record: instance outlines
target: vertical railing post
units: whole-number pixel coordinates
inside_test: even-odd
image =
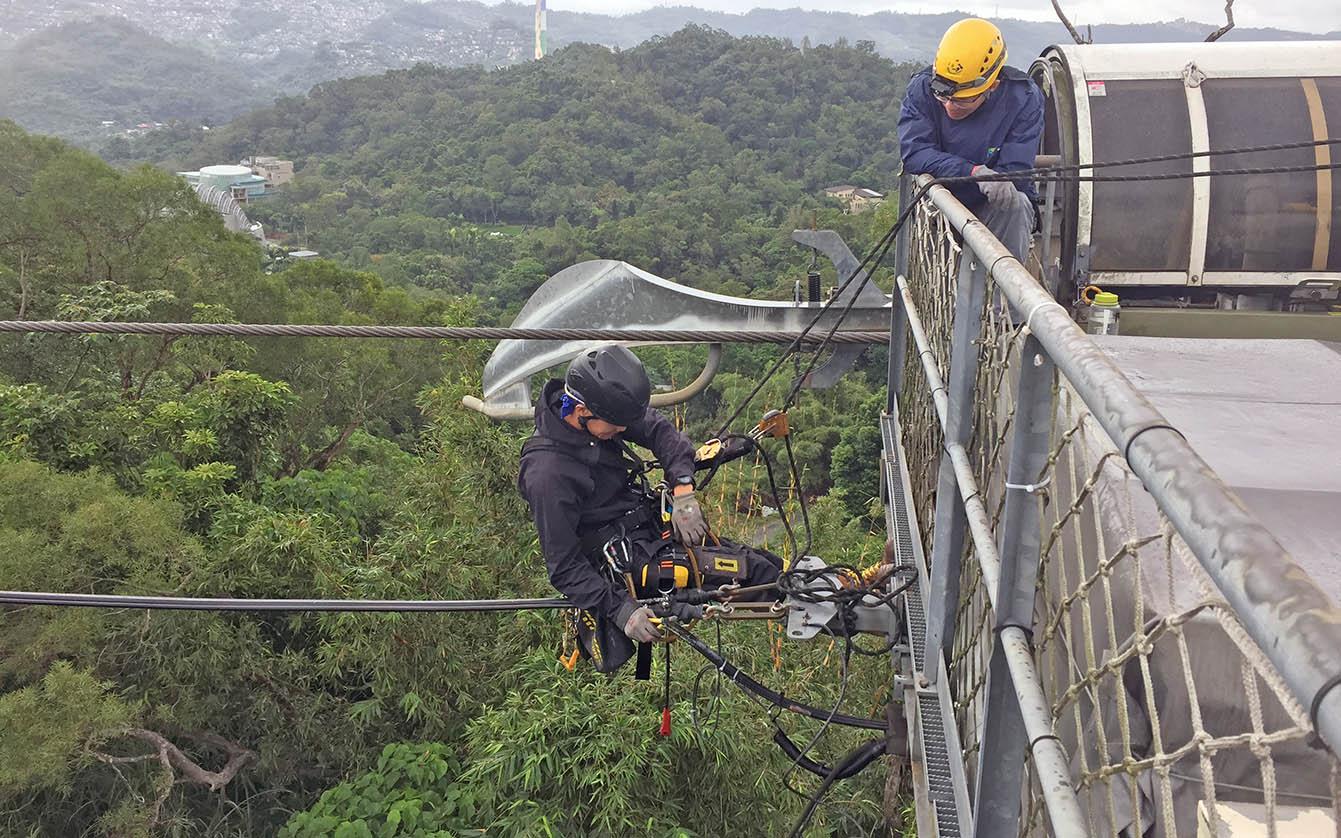
[[[1037,339],[1028,334],[1023,345],[1015,414],[1007,471],[1003,517],[997,534],[1001,568],[995,615],[994,636],[1004,627],[1017,626],[1029,634],[1032,630],[1041,541],[1039,479],[1047,463],[1052,422],[1054,365]],[[976,782],[974,813],[976,838],[1014,838],[1018,834],[1024,766],[1029,744],[1002,643],[993,643],[986,684]]]
[[[954,307],[949,376],[947,384],[948,414],[938,478],[932,543],[931,588],[928,604],[925,676],[934,683],[938,672],[933,655],[945,654],[948,669],[953,645],[967,520],[964,505],[957,488],[954,467],[946,446],[956,443],[968,447],[973,429],[974,400],[979,362],[979,341],[986,290],[986,273],[980,261],[966,247],[961,254]]]
[[[887,413],[894,413],[901,396],[907,343],[907,313],[896,285],[891,301],[891,311],[887,379]],[[908,277],[912,228],[916,222],[910,217],[897,234],[895,245],[895,275]],[[911,179],[906,175],[901,175],[899,180],[898,201],[898,212],[903,212],[911,198]]]
[[[911,216],[897,234],[895,245],[895,270],[898,275],[907,276],[910,262],[911,244],[911,236],[915,221]],[[906,210],[912,198],[913,190],[913,178],[906,174],[901,174],[899,178],[898,201],[897,212],[901,214]]]

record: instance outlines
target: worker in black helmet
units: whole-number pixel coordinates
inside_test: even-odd
[[[689,439],[650,405],[651,384],[641,361],[624,346],[610,345],[586,350],[571,363],[564,380],[552,379],[543,388],[535,412],[535,432],[523,447],[518,484],[520,492],[530,505],[552,584],[602,628],[595,631],[600,648],[583,647],[601,671],[614,671],[632,654],[632,642],[649,643],[662,638],[651,610],[639,604],[622,574],[611,571],[611,564],[626,563],[629,574],[645,574],[648,567],[657,568],[674,543],[690,546],[705,545],[710,531],[694,489],[694,449]],[[750,567],[746,577],[729,581],[751,584],[775,580],[781,563],[775,556],[728,542],[720,548],[714,539],[714,549],[739,549],[741,568]],[[672,505],[669,534],[660,517],[660,498],[648,490],[641,461],[629,442],[650,450],[661,466]],[[702,617],[702,607],[679,604],[675,616],[685,621]]]

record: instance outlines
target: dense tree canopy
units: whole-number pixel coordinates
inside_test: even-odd
[[[615,256],[703,287],[782,298],[809,258],[788,237],[809,221],[840,228],[858,248],[882,233],[890,212],[848,217],[816,195],[830,181],[889,179],[895,152],[888,140],[900,71],[861,48],[811,49],[693,29],[624,53],[574,46],[541,63],[492,72],[420,69],[334,84],[245,119],[189,154],[201,162],[261,143],[304,161],[293,190],[264,210],[272,226],[302,222],[333,260],[277,267],[246,238],[231,235],[177,178],[148,166],[119,171],[91,156],[0,122],[0,304],[7,318],[475,325],[507,317],[547,275],[587,255]],[[36,835],[681,835],[786,833],[806,802],[786,789],[789,762],[773,747],[769,714],[727,688],[713,712],[711,676],[694,688],[699,663],[676,647],[673,735],[657,737],[660,686],[558,665],[562,631],[556,615],[204,614],[34,608],[8,610],[0,630],[0,832]],[[474,391],[490,346],[419,341],[5,336],[0,373],[0,561],[10,588],[33,590],[221,596],[442,599],[551,595],[526,508],[513,487],[523,426],[493,424],[459,406]],[[806,394],[791,412],[800,479],[821,556],[866,565],[881,555],[867,510],[875,491],[871,433],[882,398],[883,360],[874,356],[831,390]],[[779,646],[761,626],[729,626],[722,634],[728,655],[794,696],[820,705],[838,698],[842,643]],[[788,552],[773,510],[797,508],[792,486],[770,487],[759,461],[744,460],[719,474],[706,503],[722,531]],[[735,346],[709,392],[674,414],[694,437],[706,435],[755,384],[777,349]],[[851,779],[815,822],[813,834],[871,834],[883,828],[881,773]],[[854,659],[844,712],[879,715],[888,696],[883,659]],[[657,384],[682,383],[699,371],[701,349],[640,349]],[[780,403],[789,382],[780,377],[766,385],[749,417]],[[835,731],[813,753],[829,761],[859,740]],[[781,718],[782,726],[808,739],[814,727]]]
[[[823,188],[849,182],[891,192],[899,164],[893,130],[910,65],[895,65],[875,55],[869,44],[802,49],[767,37],[737,39],[709,29],[692,27],[621,53],[583,44],[563,49],[545,60],[492,71],[421,66],[380,76],[323,83],[307,97],[286,99],[213,132],[159,132],[122,156],[193,168],[261,151],[294,159],[300,176],[281,196],[248,209],[275,230],[297,234],[320,251],[364,262],[393,282],[478,295],[493,310],[505,310],[540,279],[587,257],[617,258],[689,285],[739,294],[791,294],[783,275],[803,259],[788,233],[820,216],[831,226],[842,218],[822,196]],[[840,224],[855,246],[866,243],[860,225]]]

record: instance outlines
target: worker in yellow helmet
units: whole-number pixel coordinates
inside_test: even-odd
[[[1008,52],[1000,31],[992,22],[972,17],[952,24],[940,41],[933,65],[912,76],[900,113],[898,134],[905,171],[911,174],[927,173],[941,178],[1004,173],[1033,168],[1043,127],[1043,94],[1026,74],[1005,64]],[[1030,179],[958,184],[950,189],[966,207],[974,211],[1012,253],[1022,260],[1027,256],[1036,217],[1034,205],[1038,195]]]

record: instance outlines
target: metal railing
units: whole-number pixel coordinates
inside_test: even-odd
[[[1247,804],[1273,837],[1284,806],[1333,811],[1341,710],[1341,612],[1165,419],[1024,267],[943,187],[931,187],[900,241],[890,357],[890,412],[899,433],[886,436],[886,457],[903,463],[927,566],[924,682],[947,677],[975,835],[1197,835],[1199,822],[1214,836],[1223,828],[1220,803]]]

